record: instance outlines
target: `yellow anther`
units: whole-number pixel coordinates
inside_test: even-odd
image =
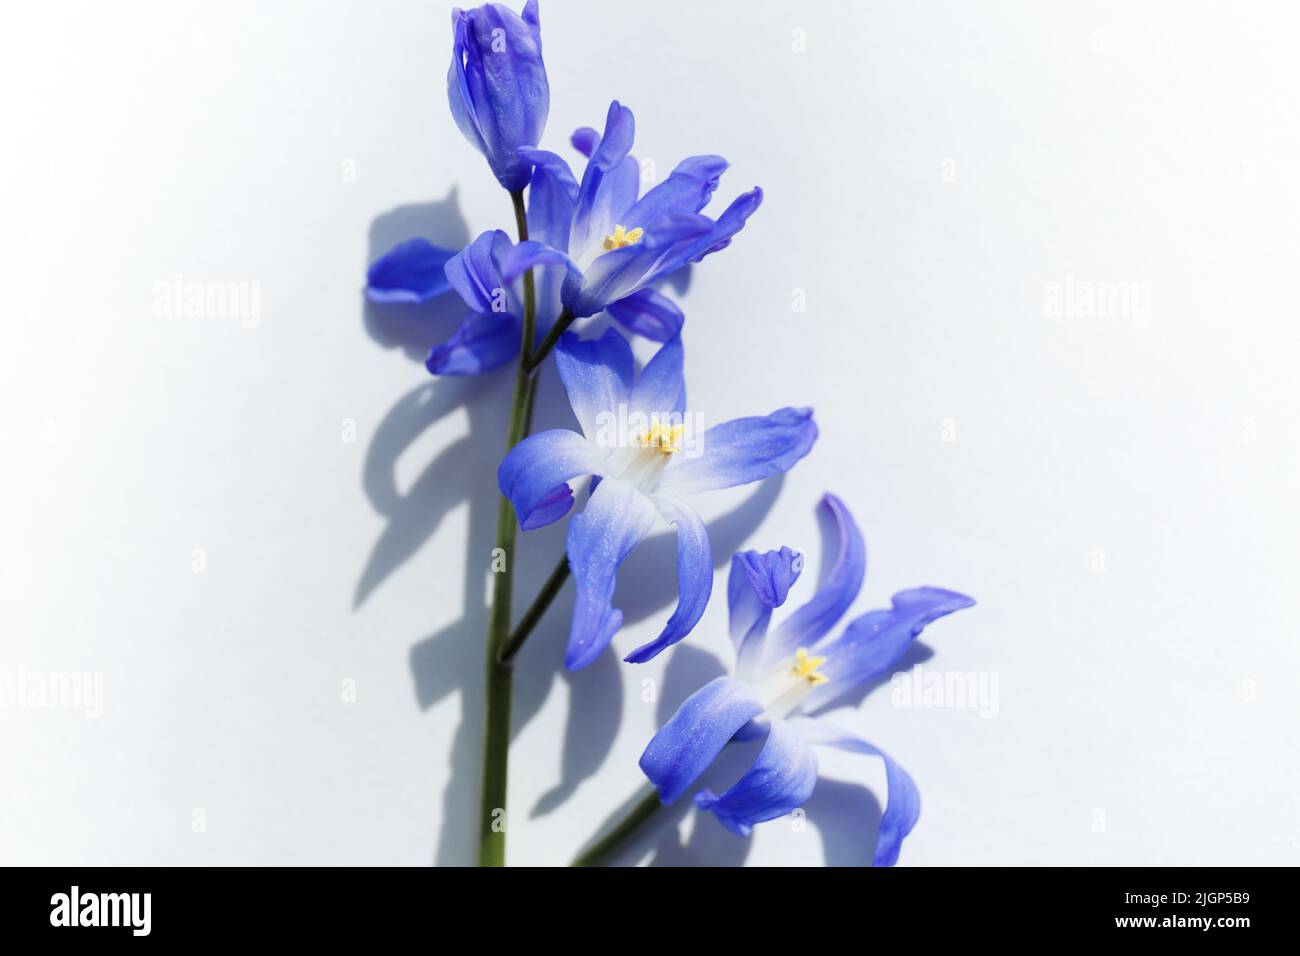
[[[657,421],[653,421],[649,430],[641,432],[637,437],[640,444],[645,447],[653,448],[664,454],[672,454],[680,450],[679,443],[686,430],[685,424],[669,425],[663,425]]]
[[[818,673],[818,669],[826,662],[827,658],[810,656],[807,648],[802,647],[797,649],[794,663],[790,671],[791,676],[803,679],[812,685],[822,684],[830,680],[825,675]]]
[[[642,238],[644,231],[640,226],[626,231],[622,225],[616,225],[612,234],[608,234],[604,237],[603,244],[604,250],[609,251],[622,248],[636,244]]]

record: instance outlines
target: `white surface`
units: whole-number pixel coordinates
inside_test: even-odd
[[[998,674],[999,711],[895,708],[888,686],[837,718],[893,752],[918,779],[926,806],[902,863],[1297,863],[1298,430],[1296,271],[1300,139],[1294,11],[1286,4],[660,2],[654,6],[548,0],[541,11],[553,99],[545,145],[555,149],[617,96],[637,113],[639,153],[665,171],[690,152],[720,152],[733,161],[718,200],[760,183],[768,200],[732,248],[695,270],[685,304],[691,404],[715,421],[795,403],[815,406],[823,435],[811,457],[721,530],[717,547],[818,546],[813,507],[823,489],[844,496],[866,531],[872,561],[859,613],[906,585],[940,584],[976,595],[980,605],[931,628],[927,669]],[[9,863],[467,863],[479,748],[482,608],[507,381],[433,385],[383,316],[365,322],[359,293],[366,263],[392,241],[422,232],[447,242],[510,223],[508,200],[452,124],[444,99],[448,10],[440,2],[29,4],[11,11],[0,44],[3,341],[0,380],[7,420],[0,512],[1,670],[103,672],[103,717],[53,709],[0,708],[0,858]],[[723,577],[705,619],[684,646],[640,668],[607,657],[580,675],[557,675],[564,610],[523,654],[517,697],[509,856],[513,863],[560,863],[642,780],[634,762],[658,721],[641,685],[672,671],[659,696],[678,701],[727,654]],[[805,831],[776,821],[746,845],[684,811],[631,858],[754,864],[866,860],[883,783],[876,765],[847,756],[827,758]],[[155,283],[256,282],[261,322],[155,316]],[[636,620],[615,641],[623,652],[653,635],[671,608],[660,548],[627,564],[619,601]],[[1044,300],[1065,279],[1151,290],[1151,314],[1058,316]],[[557,531],[528,537],[521,605],[559,548]],[[352,607],[362,572],[383,535],[369,597]],[[752,488],[706,502],[709,518],[743,505]]]

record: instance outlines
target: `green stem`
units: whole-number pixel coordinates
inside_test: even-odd
[[[566,308],[560,315],[536,350],[526,362],[525,367],[530,372],[541,364],[562,335],[576,319]]]
[[[658,791],[651,786],[616,826],[603,837],[574,859],[570,866],[579,867],[586,867],[598,864],[626,842],[645,824],[656,816],[662,808]]]
[[[510,501],[503,496],[499,499],[495,545],[504,560],[503,569],[494,575],[486,648],[485,729],[479,828],[479,866],[504,866],[512,675],[511,664],[499,658],[509,636],[517,522]],[[524,277],[524,313],[521,332],[520,358],[513,389],[506,446],[507,451],[519,443],[528,432],[537,380],[529,361],[535,326],[535,295],[531,269]],[[520,242],[528,238],[526,212],[522,192],[511,192]]]
[[[502,663],[509,664],[558,594],[569,577],[570,569],[566,554],[559,561],[537,596],[501,649],[498,660]]]

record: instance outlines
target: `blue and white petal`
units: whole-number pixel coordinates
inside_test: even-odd
[[[688,506],[678,500],[662,496],[653,496],[653,501],[662,517],[676,528],[677,536],[678,605],[662,632],[655,640],[636,649],[623,660],[632,663],[644,663],[687,636],[698,622],[706,609],[711,592],[713,576],[712,554],[706,528],[700,516]]]
[[[712,229],[712,222],[707,217],[693,213],[675,213],[644,227],[644,234],[639,242],[602,253],[584,267],[581,283],[571,277],[562,291],[564,304],[575,316],[582,317],[593,315],[605,309],[610,303],[625,298],[646,285],[656,276],[660,263],[683,243],[687,243]],[[575,258],[582,259],[582,254],[575,251],[580,247],[570,241]]]
[[[897,861],[903,839],[911,832],[919,818],[921,806],[919,791],[910,775],[886,753],[867,741],[822,720],[803,717],[791,718],[791,723],[810,745],[830,746],[842,750],[881,757],[885,765],[887,788],[887,803],[880,823],[872,865],[882,867],[893,866]]]
[[[734,734],[762,712],[762,705],[745,682],[728,677],[719,677],[710,682],[685,701],[669,721],[655,734],[640,758],[640,767],[659,792],[662,804],[670,804],[683,794],[709,766]]]
[[[631,347],[623,336],[611,327],[598,339],[583,340],[575,333],[565,333],[555,350],[557,369],[571,406],[585,436],[593,442],[603,435],[609,447],[616,447],[623,437],[610,431],[619,414],[620,407],[627,408],[633,383],[635,365]]]
[[[712,812],[727,829],[741,837],[748,837],[756,824],[784,816],[800,806],[811,796],[816,782],[818,766],[816,754],[797,729],[785,720],[772,720],[766,741],[755,762],[736,784],[719,796],[705,788],[693,800],[699,809]]]
[[[570,233],[568,250],[574,257],[585,261],[598,250],[605,237],[636,199],[639,188],[639,167],[628,154],[634,141],[635,123],[632,111],[614,100],[608,111],[604,133],[592,153],[579,186],[575,212]]]
[[[657,184],[628,209],[624,225],[628,228],[647,225],[675,212],[698,212],[706,206],[728,164],[722,156],[702,155],[683,160],[666,179]]]
[[[743,551],[733,555],[728,586],[728,597],[730,633],[737,659],[735,673],[744,680],[750,677],[761,659],[764,640],[773,609],[784,604],[790,588],[798,578],[803,568],[802,555],[786,546],[777,551]]]
[[[568,483],[571,479],[588,474],[599,474],[603,467],[603,457],[581,435],[567,429],[555,429],[537,433],[526,438],[509,451],[498,470],[498,482],[501,493],[510,499],[523,530],[531,530],[553,522],[567,514],[573,504],[573,492]]]
[[[450,290],[450,286],[443,267],[457,252],[434,246],[425,239],[415,238],[401,243],[376,260],[369,268],[365,294],[370,301],[378,303],[419,303],[427,301]]]
[[[825,705],[847,691],[888,671],[928,624],[944,616],[974,605],[974,600],[964,594],[940,588],[924,587],[899,592],[893,596],[891,608],[869,612],[851,622],[840,637],[818,647],[817,653],[827,659],[821,670],[828,680],[814,688],[804,703],[804,712],[810,712]]]
[[[787,471],[810,451],[818,435],[811,409],[786,407],[764,417],[741,418],[708,429],[701,437],[702,454],[694,458],[683,458],[667,468],[658,486],[660,492],[677,496],[687,495],[745,484]]]
[[[433,347],[426,361],[426,367],[431,374],[451,376],[472,376],[494,370],[512,361],[518,354],[520,342],[520,326],[518,317],[507,313],[488,313],[484,314],[471,314],[464,319],[454,334],[445,342]]]
[[[830,518],[835,529],[838,549],[832,569],[811,600],[798,609],[777,628],[768,642],[768,660],[775,660],[790,656],[800,647],[812,647],[827,634],[853,603],[859,593],[866,571],[866,548],[861,532],[844,503],[833,494],[825,494],[818,508]]]
[[[575,580],[576,594],[565,664],[568,669],[577,670],[593,662],[609,643],[623,621],[622,611],[612,606],[617,568],[636,545],[651,531],[658,519],[657,511],[649,498],[625,482],[606,478],[599,483],[584,509],[570,521],[566,546],[570,569]]]
[[[671,418],[684,413],[685,389],[683,374],[683,350],[680,336],[675,336],[660,347],[638,376],[629,396],[629,412],[651,419],[656,419],[665,424],[681,424]]]

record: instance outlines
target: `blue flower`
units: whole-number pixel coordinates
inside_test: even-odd
[[[520,16],[500,4],[491,3],[469,10],[452,10],[453,54],[448,76],[448,97],[455,121],[469,142],[482,152],[501,185],[514,193],[523,189],[529,184],[532,163],[517,151],[522,147],[534,147],[539,143],[549,111],[549,85],[542,58],[538,0],[527,0]]]
[[[758,188],[738,196],[716,220],[702,214],[728,164],[720,155],[702,155],[684,159],[667,178],[639,197],[640,168],[630,153],[634,136],[633,113],[616,101],[610,105],[603,136],[590,129],[578,130],[572,144],[589,157],[580,183],[571,195],[558,195],[547,213],[546,238],[533,236],[514,250],[505,274],[508,279],[541,264],[560,264],[564,268],[561,291],[563,306],[575,317],[591,316],[634,295],[683,266],[726,247],[763,200]],[[575,179],[561,156],[542,150],[522,148],[518,154],[536,165],[543,175],[571,182]]]
[[[454,288],[470,311],[450,339],[432,349],[425,365],[432,374],[466,376],[492,371],[516,360],[520,348],[524,310],[523,269],[511,269],[519,249],[500,229],[485,232],[459,253],[439,248],[420,238],[401,243],[370,266],[367,297],[376,302],[420,303]],[[579,188],[567,167],[539,164],[534,170],[528,196],[527,221],[530,234],[545,244],[567,242],[568,221],[555,211],[571,209]],[[630,331],[662,343],[680,332],[685,317],[677,306],[654,289],[644,288],[608,306],[609,315]],[[536,344],[542,340],[562,311],[561,289],[567,273],[564,264],[551,261],[534,266]]]
[[[687,635],[702,615],[712,590],[713,564],[705,525],[684,499],[696,493],[747,484],[786,471],[809,452],[818,434],[810,409],[783,408],[767,416],[736,419],[700,432],[686,413],[680,336],[669,339],[636,377],[631,346],[618,331],[609,328],[599,339],[585,340],[566,332],[556,349],[557,368],[582,432],[554,428],[525,438],[507,454],[498,471],[499,489],[511,501],[523,529],[538,528],[566,516],[574,502],[570,481],[585,475],[596,476],[586,508],[569,523],[566,551],[577,591],[565,665],[576,670],[594,661],[622,624],[622,612],[612,606],[617,567],[662,519],[676,528],[678,549],[678,606],[660,635],[625,658],[631,662],[645,662]]]
[[[736,835],[748,836],[755,824],[783,816],[803,804],[812,793],[817,775],[816,745],[882,757],[889,793],[874,852],[875,866],[894,865],[902,842],[919,818],[920,798],[915,784],[903,768],[874,745],[809,714],[823,708],[853,688],[887,672],[929,622],[975,603],[971,598],[949,590],[923,587],[894,594],[891,608],[872,611],[851,622],[837,639],[826,637],[857,596],[865,574],[866,556],[862,535],[841,500],[828,493],[821,503],[838,528],[839,548],[834,568],[815,596],[768,635],[772,610],[782,605],[802,569],[802,557],[788,548],[765,553],[741,552],[733,556],[728,589],[731,636],[737,659],[734,676],[717,678],[689,697],[646,747],[639,763],[667,805],[686,792],[730,740],[755,737],[766,727],[767,739],[751,769],[720,796],[704,788],[693,799]]]

